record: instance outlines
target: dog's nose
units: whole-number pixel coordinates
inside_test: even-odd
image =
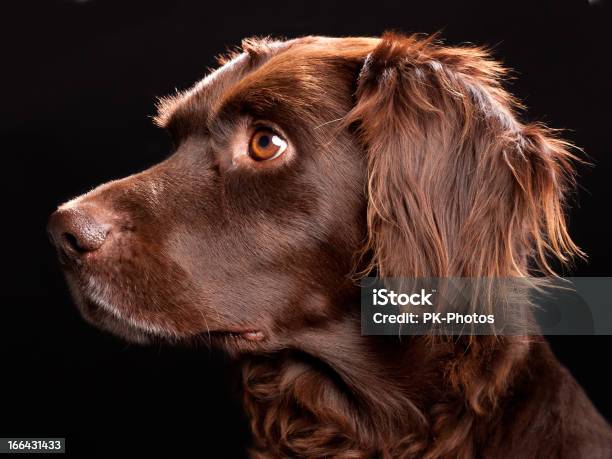
[[[70,260],[75,260],[87,253],[96,251],[102,247],[106,240],[110,230],[111,225],[105,221],[103,213],[94,206],[76,206],[65,209],[60,209],[53,213],[50,218],[47,229],[51,240],[58,250],[62,251]]]

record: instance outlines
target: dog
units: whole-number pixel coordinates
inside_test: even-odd
[[[582,253],[567,233],[564,208],[574,180],[572,147],[543,125],[519,121],[520,105],[502,86],[507,71],[482,48],[444,46],[437,39],[388,33],[379,38],[305,37],[291,40],[247,39],[238,50],[220,58],[219,67],[187,91],[160,99],[155,123],[169,132],[176,149],[171,157],[143,172],[105,184],[57,208],[48,227],[74,299],[86,320],[127,340],[144,343],[154,340],[204,340],[241,361],[244,403],[253,435],[250,453],[253,458],[606,458],[612,457],[612,431],[567,370],[557,361],[544,338],[537,336],[407,337],[361,336],[358,277],[368,272],[383,277],[527,277],[536,273],[553,274],[552,259],[563,265]]]

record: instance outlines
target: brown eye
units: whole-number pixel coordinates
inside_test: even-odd
[[[264,128],[258,128],[252,136],[249,142],[249,154],[254,160],[261,161],[271,160],[281,155],[287,149],[287,142],[270,129]]]

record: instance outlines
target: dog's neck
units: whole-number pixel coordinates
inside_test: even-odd
[[[439,422],[472,424],[471,414],[488,410],[497,402],[486,397],[496,397],[505,390],[505,381],[487,381],[485,368],[494,362],[495,366],[503,365],[502,372],[510,373],[527,352],[528,345],[519,341],[505,341],[493,346],[490,338],[486,343],[473,342],[461,345],[457,340],[435,340],[430,337],[361,336],[359,316],[347,316],[323,329],[304,330],[294,337],[295,349],[265,357],[249,358],[244,367],[245,406],[252,420],[252,428],[256,445],[269,449],[271,444],[284,444],[290,449],[302,444],[291,436],[308,436],[308,449],[318,446],[329,451],[335,444],[341,450],[346,448],[360,450],[371,448],[424,451],[431,440],[432,432],[445,428]],[[469,375],[462,379],[461,365],[469,367]],[[462,440],[452,439],[455,444]]]
[[[343,321],[332,324],[329,329],[304,331],[298,338],[300,350],[313,357],[335,374],[342,383],[339,388],[348,394],[353,394],[355,399],[371,408],[373,412],[400,413],[410,412],[417,418],[421,417],[420,408],[422,400],[417,400],[417,395],[431,390],[436,378],[427,377],[427,373],[437,371],[439,355],[431,349],[424,349],[422,339],[410,337],[361,336],[359,319],[354,317],[345,317]],[[428,391],[422,391],[424,385],[428,386]]]

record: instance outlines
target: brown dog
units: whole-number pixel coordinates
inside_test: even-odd
[[[244,397],[254,436],[253,457],[329,458],[612,457],[612,438],[609,427],[568,372],[556,361],[544,339],[521,337],[443,339],[360,336],[359,293],[354,274],[374,269],[382,277],[423,276],[492,277],[529,276],[529,267],[549,272],[548,256],[565,261],[580,251],[567,235],[563,212],[564,196],[572,183],[571,153],[545,127],[517,121],[517,102],[499,85],[505,71],[481,49],[442,47],[433,41],[387,34],[382,39],[310,37],[287,41],[247,40],[236,54],[221,60],[222,66],[186,92],[161,100],[156,122],[170,132],[178,148],[172,157],[147,171],[104,185],[58,208],[48,225],[74,296],[86,320],[130,340],[145,342],[154,337],[179,339],[202,336],[244,361]]]

